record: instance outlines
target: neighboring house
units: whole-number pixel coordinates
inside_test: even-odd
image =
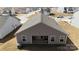
[[[67,13],[73,13],[78,11],[79,9],[78,7],[52,7],[51,9],[51,13],[64,13],[62,12]]]
[[[20,14],[25,14],[26,12],[26,7],[14,7],[15,13]]]
[[[6,13],[11,13],[11,15],[15,15],[16,14],[14,8],[12,7],[1,7],[0,10],[0,15],[2,15]]]
[[[11,32],[19,26],[21,25],[18,19],[19,18],[13,17],[15,16],[10,16],[7,12],[3,12],[4,14],[0,16],[0,39],[2,39]]]
[[[57,22],[53,19],[52,18],[40,13],[35,14],[33,17],[32,17],[25,23],[23,24],[21,28],[17,31],[15,35],[16,35],[16,36],[18,47],[24,44],[66,44],[67,38],[67,33],[61,28]]]
[[[14,7],[15,12],[18,14],[26,14],[33,11],[39,10],[38,6],[37,8],[35,7],[31,8],[32,7]]]
[[[3,8],[0,8],[0,14],[1,16],[3,12]]]
[[[50,13],[63,13],[64,11],[64,7],[53,7],[50,9]]]
[[[79,11],[79,7],[64,7],[64,12],[67,13],[74,13],[78,11]]]

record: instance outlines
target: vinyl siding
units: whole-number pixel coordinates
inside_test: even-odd
[[[49,27],[44,24],[41,23],[28,29],[23,31],[16,35],[17,39],[17,42],[21,44],[32,44],[32,36],[48,36],[48,44],[66,44],[66,39],[67,41],[66,37],[65,33],[64,35],[63,33],[51,28],[52,27]],[[22,35],[26,35],[28,39],[26,42],[23,42],[21,38]],[[63,43],[59,42],[59,37],[61,36],[65,36],[64,38],[64,42]],[[51,42],[50,36],[53,35],[54,35],[56,39],[55,38],[55,42]]]

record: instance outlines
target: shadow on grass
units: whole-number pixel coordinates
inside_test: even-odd
[[[0,43],[4,43],[10,40],[16,36],[14,35],[16,32],[21,26],[20,26],[14,30],[5,37],[2,39],[0,39]]]
[[[78,49],[68,37],[67,44],[65,45],[56,45],[44,44],[33,44],[23,45],[22,51],[23,50],[36,51],[73,51]]]

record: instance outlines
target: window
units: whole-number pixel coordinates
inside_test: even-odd
[[[46,40],[48,40],[48,36],[41,36],[41,39]]]
[[[37,36],[32,36],[32,39],[35,40],[37,39]]]
[[[50,39],[51,42],[54,42],[56,37],[55,35],[50,35],[49,39]]]
[[[26,41],[26,36],[22,36],[22,40],[25,41]]]
[[[26,41],[26,39],[23,39],[23,41]]]
[[[22,37],[25,39],[25,36]]]
[[[40,39],[44,40],[48,40],[48,36],[32,36],[33,41],[34,40],[38,39],[42,40]]]
[[[52,36],[51,41],[54,41],[54,37],[53,38]]]
[[[64,34],[63,36],[62,34],[59,39],[61,43],[62,42],[63,42],[65,38]]]
[[[63,39],[60,39],[60,42],[63,42]]]

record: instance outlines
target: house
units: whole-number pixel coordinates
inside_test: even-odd
[[[74,13],[78,11],[79,11],[79,8],[77,7],[64,7],[64,12],[67,13]]]
[[[63,13],[64,11],[64,7],[53,7],[50,9],[50,13]]]
[[[16,35],[17,43],[18,47],[23,45],[24,44],[66,44],[67,38],[67,34],[59,25],[55,20],[50,17],[47,16],[41,13],[38,13],[36,14],[29,19],[28,21],[23,24],[21,28],[17,31],[15,35]]]
[[[7,12],[3,12],[4,14],[0,16],[0,39],[2,39],[11,32],[19,26],[21,25],[18,19],[19,18],[17,18],[14,16],[10,16]]]
[[[37,7],[31,8],[33,7],[16,7],[18,8],[15,7],[13,8],[16,13],[19,14],[28,14],[30,12],[35,11],[40,9]]]

